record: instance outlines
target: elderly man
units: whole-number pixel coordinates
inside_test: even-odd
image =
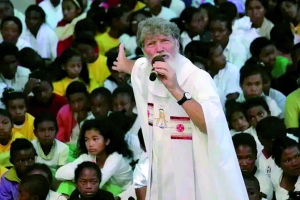
[[[147,190],[147,199],[160,200],[174,200],[178,199],[185,200],[244,200],[248,199],[229,131],[217,91],[212,78],[204,71],[199,69],[183,56],[179,54],[179,43],[180,31],[176,25],[163,19],[154,17],[139,23],[137,38],[137,42],[142,49],[146,57],[138,59],[132,68],[133,61],[126,60],[124,53],[123,45],[121,45],[118,60],[115,64],[114,70],[131,72],[133,87],[145,142],[150,164],[150,169]],[[148,80],[152,69],[158,73],[158,78],[154,81]],[[151,65],[153,58],[158,55],[164,57],[164,62],[158,61]]]

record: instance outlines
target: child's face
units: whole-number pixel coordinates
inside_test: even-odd
[[[77,183],[76,183],[78,191],[83,198],[89,199],[93,197],[98,191],[100,182],[99,181],[97,177],[96,171],[93,169],[86,168],[81,171],[81,172]]]
[[[258,186],[256,186],[254,181],[250,180],[247,180],[246,178],[245,183],[245,184],[247,191],[249,199],[250,200],[261,200],[261,195],[259,189],[258,191]]]
[[[126,111],[126,113],[131,113],[136,104],[133,102],[130,96],[130,95],[124,93],[120,93],[114,98],[113,103],[113,111]]]
[[[23,124],[25,120],[25,115],[27,111],[27,109],[26,104],[24,99],[13,99],[15,100],[10,100],[8,104],[8,110],[12,118],[13,123],[19,125]]]
[[[7,117],[2,115],[0,115],[0,140],[9,140],[11,136],[12,130],[13,125],[12,124],[11,120]]]
[[[262,83],[262,78],[261,74],[253,74],[255,75],[251,75],[245,78],[243,82],[241,88],[242,86],[243,93],[245,98],[247,99],[251,97],[257,97],[261,96],[263,87],[262,88],[263,81]]]
[[[223,53],[223,50],[221,46],[219,44],[218,47],[214,49],[211,53],[210,58],[211,63],[210,64],[210,68],[214,69],[215,70],[220,70],[224,68],[225,68],[226,64],[226,59]]]
[[[93,114],[96,118],[102,118],[106,117],[111,109],[109,105],[108,99],[103,96],[104,95],[99,94],[98,95],[92,98],[91,101],[91,110]]]
[[[14,10],[12,6],[7,2],[3,1],[5,2],[1,2],[0,5],[0,21],[1,21],[5,18],[9,16],[14,16]]]
[[[53,144],[53,141],[55,137],[57,132],[55,124],[53,121],[44,121],[40,123],[39,123],[34,131],[35,134],[38,139],[39,142],[43,145],[48,145],[48,146]]]
[[[72,79],[78,78],[81,72],[82,68],[82,64],[81,57],[79,56],[73,56],[67,63],[62,66],[63,69],[66,70],[67,73],[69,78]]]
[[[283,1],[282,3],[281,1],[280,7],[280,11],[281,11],[284,18],[290,21],[294,20],[297,16],[298,10],[298,6],[295,4],[289,1]]]
[[[280,166],[285,174],[289,175],[290,176],[299,176],[300,174],[300,152],[298,148],[298,147],[293,146],[295,147],[290,147],[284,150],[281,156],[281,159]]]
[[[241,132],[247,130],[249,128],[249,124],[245,116],[242,112],[238,111],[238,112],[233,113],[231,120],[231,125],[234,130],[238,132]]]
[[[247,10],[246,9],[247,14],[250,18],[252,23],[255,24],[261,24],[263,22],[265,15],[265,10],[263,6],[260,1],[256,0],[253,0],[249,2]]]
[[[267,68],[271,70],[273,69],[275,63],[276,57],[276,50],[274,45],[269,45],[267,46],[263,48],[262,48],[261,52],[259,56],[259,60],[264,63]]]
[[[263,106],[258,105],[260,106],[255,106],[249,109],[248,109],[247,113],[250,125],[252,125],[255,129],[256,127],[258,122],[263,119],[269,116],[270,116],[270,112],[269,114],[263,107]]]
[[[30,168],[34,163],[35,165],[35,157],[34,150],[30,148],[31,149],[27,149],[21,150],[15,153],[14,158],[11,158],[12,163],[14,166],[15,170],[16,170],[19,177],[23,177],[24,175],[28,174],[28,170],[30,170]]]
[[[76,112],[82,111],[86,110],[88,102],[86,95],[83,93],[76,93],[69,95],[68,100],[68,101],[73,111]]]
[[[77,47],[78,51],[80,51],[86,60],[87,63],[91,63],[95,62],[95,60],[97,57],[98,56],[94,48],[91,46],[87,44],[79,44]]]
[[[17,69],[18,65],[18,61],[15,55],[6,55],[3,60],[1,64],[0,71],[3,76],[7,79],[13,79],[15,76]]]
[[[85,144],[88,151],[91,155],[97,155],[104,152],[106,147],[109,143],[110,141],[109,139],[105,139],[100,133],[99,131],[95,130],[87,130],[85,133]]]
[[[51,84],[46,81],[41,81],[39,85],[37,87],[33,88],[33,92],[34,96],[38,103],[39,102],[43,104],[46,104],[50,102],[53,95],[53,89]]]
[[[81,9],[76,6],[75,3],[70,0],[63,0],[62,5],[63,14],[63,18],[66,22],[70,22],[75,18],[80,15]]]
[[[251,147],[246,145],[241,145],[236,148],[236,152],[238,159],[241,170],[243,174],[251,174],[255,166],[256,156],[253,152]]]
[[[30,11],[26,16],[26,22],[25,20],[27,28],[32,32],[37,32],[40,28],[43,23],[41,16],[41,14],[39,12],[35,11]]]
[[[1,33],[4,41],[9,42],[16,44],[20,35],[19,30],[19,28],[17,24],[13,21],[6,21],[3,25],[2,30],[1,28]]]
[[[186,24],[186,28],[193,33],[197,33],[199,34],[203,32],[205,28],[206,24],[207,13],[202,9],[203,10],[200,10],[193,15],[190,23],[188,24]]]
[[[212,35],[212,39],[216,42],[223,46],[227,45],[228,41],[229,41],[230,31],[227,29],[226,22],[218,21],[212,21],[210,24],[210,30]]]

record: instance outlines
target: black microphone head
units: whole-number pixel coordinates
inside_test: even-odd
[[[154,71],[151,72],[149,77],[150,81],[155,81],[158,75],[158,73]]]
[[[164,62],[164,58],[161,56],[155,56],[152,60],[152,65],[157,61]]]

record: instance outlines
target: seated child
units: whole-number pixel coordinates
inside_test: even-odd
[[[264,172],[257,168],[255,164],[257,157],[257,150],[256,143],[253,137],[249,134],[245,133],[246,134],[238,134],[232,137],[233,142],[236,152],[240,167],[243,175],[246,176],[253,175],[257,178],[259,182],[261,187],[261,191],[266,197],[266,199],[271,200],[273,199],[273,187],[269,176]]]
[[[271,174],[271,180],[275,191],[275,195],[277,200],[281,200],[290,199],[290,193],[296,191],[300,192],[300,183],[299,179],[300,171],[300,152],[299,143],[288,137],[284,137],[274,141],[272,152],[272,156],[276,164],[279,168]]]
[[[256,177],[254,176],[245,176],[244,178],[243,176],[245,184],[247,191],[249,199],[250,200],[262,200],[262,195],[260,191],[261,191],[260,188],[260,184]]]
[[[92,113],[94,117],[100,119],[108,116],[112,109],[112,96],[111,92],[107,89],[103,87],[99,87],[91,92],[90,96],[91,110]]]
[[[19,199],[20,200],[46,200],[49,192],[50,186],[48,180],[44,176],[39,174],[35,174],[35,175],[26,176],[25,178],[21,180],[18,190],[19,190],[19,195],[18,193]]]
[[[133,159],[134,161],[138,160],[140,155],[142,152],[138,138],[138,132],[140,128],[140,124],[138,116],[136,110],[136,105],[133,91],[132,87],[128,85],[123,85],[125,86],[120,86],[116,89],[114,91],[112,97],[113,95],[113,111],[120,111],[124,112],[129,119],[133,122],[131,127],[129,131],[127,132],[125,136],[125,140],[129,147],[129,148],[133,153]]]
[[[39,69],[44,69],[46,66],[46,62],[51,62],[47,59],[42,59],[42,57],[34,50],[30,48],[26,47],[19,51],[18,57],[19,65],[28,69],[32,72]]]
[[[237,100],[237,102],[243,102],[251,98],[263,96],[270,109],[271,113],[272,116],[281,117],[283,118],[283,114],[282,112],[276,103],[275,100],[271,99],[269,96],[265,96],[263,93],[263,89],[262,70],[263,66],[259,64],[251,64],[247,63],[241,68],[240,73],[240,88],[241,86],[243,92],[240,95]]]
[[[56,170],[61,166],[67,164],[69,152],[69,147],[65,144],[54,138],[58,131],[57,120],[56,122],[56,117],[49,113],[42,113],[37,116],[34,121],[34,133],[36,137],[32,142],[33,145],[36,150],[37,154],[36,161],[38,163],[43,163],[49,166],[55,175]]]
[[[12,165],[9,160],[11,146],[12,142],[16,140],[18,138],[24,138],[24,136],[18,132],[14,132],[13,129],[13,124],[11,118],[11,117],[8,111],[3,109],[0,109],[0,122],[2,127],[1,128],[2,130],[0,136],[0,166],[3,167],[1,170],[1,171],[5,171],[4,167],[5,168],[6,167],[12,166]]]
[[[0,181],[0,199],[3,200],[14,200],[18,199],[18,186],[21,180],[27,175],[28,171],[30,168],[35,162],[35,157],[36,153],[34,148],[31,142],[24,138],[20,139],[20,138],[14,141],[11,146],[10,157],[10,161],[13,165],[13,167],[3,175]]]
[[[55,81],[53,84],[54,92],[55,93],[62,96],[65,96],[66,92],[66,90],[69,84],[74,81],[80,81],[84,83],[90,92],[94,89],[100,86],[97,82],[96,82],[89,76],[89,72],[85,61],[78,50],[70,48],[68,48],[58,57],[54,63],[54,72],[53,74]]]
[[[7,110],[8,110],[12,119],[13,125],[14,123],[13,130],[13,131],[21,133],[23,136],[29,140],[33,140],[35,138],[33,130],[34,129],[33,125],[34,117],[28,113],[27,112],[27,97],[23,92],[15,91],[12,89],[6,88],[4,92],[3,91],[3,96],[1,100],[5,105]]]
[[[81,33],[80,35],[76,36],[75,40],[73,41],[72,46],[81,52],[85,58],[88,65],[88,69],[91,77],[101,86],[102,86],[105,80],[110,76],[110,72],[106,64],[107,60],[106,56],[99,54],[98,46],[97,43],[94,38],[90,34],[86,33]]]
[[[50,189],[48,194],[46,200],[66,200],[66,198],[61,194],[52,190],[53,186],[53,177],[52,173],[50,169],[47,165],[38,163],[37,163],[33,165],[28,173],[29,176],[37,174],[42,175],[47,179],[50,186]]]
[[[93,162],[84,162],[80,164],[79,164],[75,171],[75,176],[74,180],[76,185],[76,190],[73,191],[69,199],[70,200],[78,200],[82,199],[82,200],[86,199],[95,200],[114,200],[114,196],[111,193],[101,189],[99,189],[100,181],[101,183],[102,176],[101,172],[98,166]]]
[[[28,99],[28,110],[27,112],[34,116],[35,116],[41,113],[51,113],[55,116],[57,116],[57,114],[62,107],[68,103],[66,98],[57,94],[53,93],[53,87],[51,78],[49,74],[47,74],[47,71],[38,70],[30,74],[30,78],[36,79],[39,80],[39,83],[33,86],[32,89],[33,96],[29,96]]]
[[[78,140],[78,153],[80,156],[73,162],[65,165],[58,169],[55,177],[59,180],[63,180],[67,181],[74,180],[74,172],[78,165],[79,164],[85,161],[90,161],[96,163],[99,169],[101,169],[102,175],[102,179],[100,184],[100,188],[103,188],[104,185],[114,185],[118,187],[118,191],[112,192],[116,195],[127,189],[132,183],[132,170],[128,160],[131,158],[131,152],[128,148],[124,140],[118,139],[120,134],[124,134],[116,128],[114,123],[110,120],[106,118],[107,119],[100,120],[94,119],[85,121],[81,129],[80,137]]]

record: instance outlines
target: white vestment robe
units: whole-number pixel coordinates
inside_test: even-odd
[[[141,58],[136,61],[132,71],[132,84],[136,100],[137,107],[149,160],[149,176],[147,188],[147,199],[160,200],[226,200],[230,199],[239,200],[246,200],[248,197],[226,120],[215,84],[209,74],[193,65],[190,61],[183,56],[179,55],[174,68],[176,72],[178,83],[183,90],[190,93],[195,100],[201,105],[203,110],[207,128],[207,133],[202,133],[189,117],[182,107],[178,105],[176,100],[159,80],[152,82],[148,79],[152,68],[150,62],[145,58]]]

